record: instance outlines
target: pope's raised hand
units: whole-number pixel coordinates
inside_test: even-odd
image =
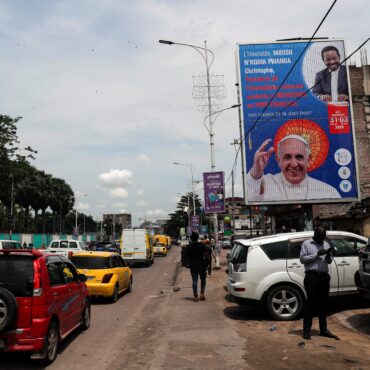
[[[255,152],[253,165],[251,169],[250,174],[255,180],[259,179],[263,176],[264,170],[268,163],[270,157],[274,150],[273,146],[272,148],[271,146],[267,151],[266,148],[272,140],[273,139],[266,139],[257,150],[256,152]]]

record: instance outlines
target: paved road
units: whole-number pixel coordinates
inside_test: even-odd
[[[130,334],[137,326],[142,324],[146,321],[150,322],[151,308],[151,303],[164,295],[171,289],[179,256],[178,246],[173,248],[166,257],[156,257],[153,265],[149,268],[141,267],[133,268],[134,283],[132,292],[121,296],[119,300],[114,304],[101,300],[94,300],[92,307],[92,319],[90,329],[83,333],[76,331],[61,344],[57,360],[47,369],[106,369],[119,358],[121,351],[125,352],[125,343],[131,340]],[[0,354],[0,369],[40,369],[41,367],[34,362],[25,354]]]

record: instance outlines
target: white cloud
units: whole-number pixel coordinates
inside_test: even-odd
[[[181,196],[179,195],[172,197],[169,201],[169,203],[177,203],[181,200]]]
[[[143,189],[139,189],[138,191],[137,189],[137,195],[140,196],[144,196],[145,195],[145,191]]]
[[[152,162],[152,160],[149,156],[145,154],[142,154],[138,156],[137,159],[140,162],[144,163],[148,163],[148,164]]]
[[[121,187],[115,187],[117,188],[110,189],[109,192],[110,196],[114,198],[127,198],[128,196],[128,192],[125,188]]]
[[[76,209],[79,211],[85,211],[90,209],[90,208],[89,204],[81,202],[80,202],[76,205]]]
[[[111,169],[109,172],[100,174],[99,178],[103,183],[105,187],[110,187],[114,188],[117,187],[121,187],[125,185],[129,185],[131,184],[133,179],[133,175],[131,171],[124,169],[121,170],[117,169]]]
[[[147,215],[152,216],[168,216],[168,212],[166,212],[160,209],[154,209],[156,210],[151,210],[147,211]]]
[[[151,204],[144,200],[138,200],[135,204],[139,207],[146,207],[150,205]]]
[[[82,197],[87,196],[87,194],[83,192],[81,192],[77,190],[74,192],[76,198],[77,197]]]
[[[115,208],[122,208],[122,207],[126,208],[127,206],[127,204],[125,203],[120,202],[116,202],[110,205]]]

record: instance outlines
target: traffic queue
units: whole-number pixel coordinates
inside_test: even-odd
[[[132,291],[134,282],[132,266],[140,264],[148,267],[153,264],[155,255],[166,256],[171,244],[170,238],[163,235],[152,236],[146,229],[124,229],[120,241],[114,245],[114,252],[108,249],[88,250],[82,242],[74,240],[53,240],[46,249],[25,249],[10,241],[1,241],[0,246],[0,352],[30,352],[30,357],[47,365],[53,362],[57,356],[59,343],[76,329],[86,330],[90,327],[92,297],[102,297],[115,304],[121,293]],[[111,248],[113,243],[105,243],[106,248]]]

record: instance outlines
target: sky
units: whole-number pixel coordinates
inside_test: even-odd
[[[143,219],[151,220],[164,219],[175,209],[180,196],[192,190],[191,167],[196,191],[203,200],[202,173],[211,171],[210,136],[204,125],[207,113],[199,109],[199,100],[193,100],[193,77],[205,74],[205,62],[194,49],[184,46],[158,44],[160,39],[204,47],[204,40],[216,58],[210,70],[212,74],[223,76],[224,98],[219,100],[219,110],[237,104],[235,53],[237,43],[252,42],[265,42],[298,37],[310,37],[331,5],[333,0],[266,0],[262,1],[242,0],[130,0],[0,0],[1,83],[0,88],[0,114],[23,118],[18,123],[18,135],[22,146],[29,146],[38,151],[34,165],[56,177],[65,179],[75,193],[77,210],[100,220],[103,213],[131,213],[134,227]],[[316,37],[345,38],[347,55],[369,37],[370,0],[338,0]],[[235,156],[234,139],[239,138],[238,109],[230,109],[221,113],[214,121],[215,167],[229,178]],[[241,168],[239,159],[235,179],[235,196],[242,196]],[[231,196],[231,180],[226,185],[226,195]],[[359,63],[359,53],[352,60]]]

